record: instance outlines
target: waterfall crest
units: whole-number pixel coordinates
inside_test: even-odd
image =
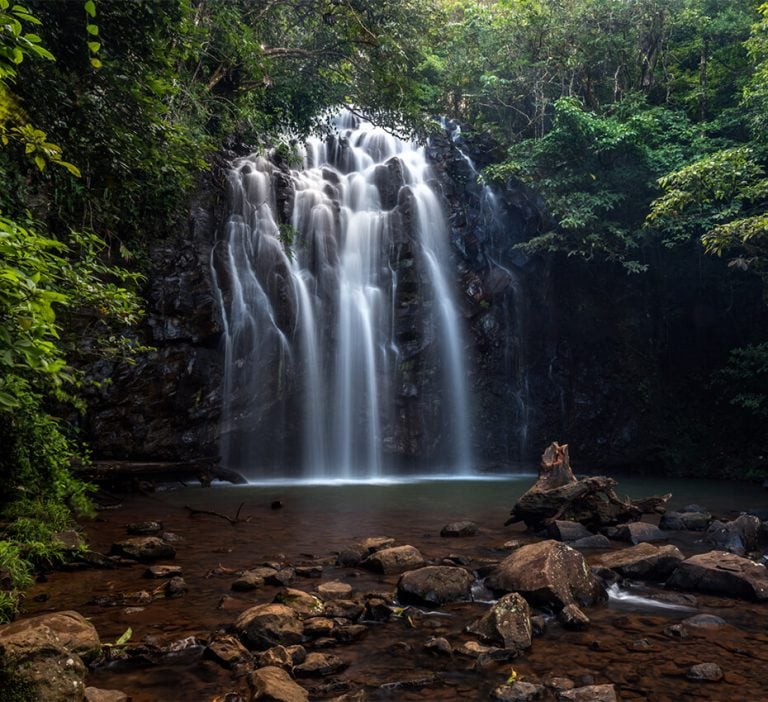
[[[212,255],[212,273],[225,325],[225,369],[221,446],[223,462],[251,477],[302,477],[312,479],[374,479],[394,472],[409,455],[420,473],[465,474],[471,472],[470,414],[462,323],[457,307],[445,212],[422,146],[401,140],[347,112],[335,118],[336,133],[324,139],[312,138],[298,152],[302,167],[277,166],[279,159],[256,155],[236,161],[229,172],[229,218]],[[433,388],[429,402],[417,403],[422,383]]]

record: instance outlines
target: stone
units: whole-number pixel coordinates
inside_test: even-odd
[[[712,629],[727,625],[727,622],[722,618],[718,616],[710,614],[698,614],[683,620],[682,624],[688,627]]]
[[[446,525],[441,529],[440,535],[443,537],[465,537],[478,535],[479,527],[475,522],[465,520],[463,521],[453,522]]]
[[[428,606],[439,606],[446,603],[470,599],[472,585],[475,579],[473,575],[463,568],[448,566],[428,566],[403,573],[397,584],[398,598],[403,603],[424,604]]]
[[[518,652],[530,647],[532,636],[532,627],[528,602],[519,593],[509,593],[498,600],[486,614],[468,627],[468,631],[479,636],[485,641],[501,643],[505,648]]]
[[[568,543],[572,548],[579,549],[608,549],[612,547],[610,541],[604,534],[595,534],[588,537],[585,537]]]
[[[84,699],[86,667],[79,655],[66,647],[65,641],[77,647],[82,646],[84,640],[79,631],[79,615],[68,617],[72,612],[60,612],[53,615],[44,615],[0,626],[0,658],[14,681],[33,691],[36,699],[52,702],[80,702]],[[58,622],[54,621],[52,627],[45,621],[52,617],[58,618]],[[61,637],[57,630],[63,623],[65,627]],[[67,631],[72,627],[77,627],[77,632]]]
[[[163,579],[177,576],[181,576],[183,572],[181,566],[171,565],[153,565],[148,567],[144,573],[144,577],[156,579]]]
[[[373,553],[363,560],[361,564],[362,566],[385,575],[401,573],[423,566],[425,562],[421,553],[415,547],[408,545],[403,546],[386,548]]]
[[[332,634],[335,639],[341,643],[351,643],[361,639],[367,635],[369,629],[365,625],[357,624],[349,624],[351,625],[338,626],[333,630]]]
[[[231,584],[231,589],[240,592],[245,592],[261,588],[264,584],[264,577],[253,571],[245,571],[240,577]]]
[[[233,668],[238,665],[252,661],[252,654],[233,636],[225,634],[220,634],[214,636],[209,642],[204,652],[205,656],[228,668]]]
[[[326,616],[331,617],[341,617],[352,621],[356,621],[364,613],[364,606],[358,602],[351,600],[333,600],[325,603],[324,611]]]
[[[432,637],[426,641],[423,648],[431,653],[448,656],[452,655],[452,648],[448,640],[443,637]]]
[[[304,620],[304,635],[314,638],[331,636],[336,627],[336,623],[333,620],[326,617],[311,617]]]
[[[325,610],[324,603],[316,596],[301,590],[292,588],[286,588],[277,594],[274,599],[275,602],[289,607],[297,612],[301,618],[317,617],[324,614]]]
[[[388,620],[392,615],[392,610],[388,603],[384,598],[372,597],[367,599],[365,606],[363,615],[364,619],[370,621],[383,622]]]
[[[176,552],[173,546],[159,538],[154,536],[148,536],[144,537],[135,537],[119,542],[113,544],[111,550],[111,554],[143,562],[148,562],[171,558],[175,558]]]
[[[306,660],[302,663],[294,668],[294,674],[298,677],[322,677],[334,674],[348,665],[342,659],[335,655],[317,652],[312,652],[307,654]]]
[[[742,514],[736,519],[729,522],[713,521],[706,531],[706,539],[716,547],[742,556],[758,547],[760,539],[761,525],[759,518],[753,515]]]
[[[319,584],[316,589],[319,595],[325,600],[342,600],[346,598],[351,594],[353,589],[352,586],[346,583],[337,580],[321,583]]]
[[[558,619],[565,628],[573,630],[582,630],[588,627],[590,623],[589,617],[574,604],[568,604],[558,614]]]
[[[77,531],[71,529],[58,532],[53,534],[51,540],[57,543],[63,549],[71,551],[75,551],[82,548],[85,544],[85,543],[82,537]]]
[[[486,584],[493,590],[499,592],[519,592],[534,606],[548,607],[558,610],[571,603],[588,606],[605,599],[605,592],[599,581],[590,571],[583,556],[579,552],[560,542],[552,539],[520,547],[501,562],[496,572],[486,579]]]
[[[677,567],[684,560],[684,556],[676,546],[668,545],[658,547],[648,543],[641,543],[632,547],[609,553],[601,556],[594,560],[594,564],[611,569],[624,577],[648,580],[665,580]]]
[[[303,636],[303,625],[297,612],[293,609],[281,604],[261,604],[245,610],[238,618],[235,624],[236,629],[246,645],[251,649],[262,650],[278,645],[291,645],[301,643]]]
[[[294,664],[293,657],[287,647],[281,645],[270,648],[259,655],[258,659],[259,667],[265,667],[272,666],[282,668],[289,671],[293,668]],[[306,651],[303,657],[306,658]]]
[[[502,661],[511,659],[517,654],[516,650],[484,645],[476,641],[470,640],[462,644],[456,651],[459,654],[470,658]]]
[[[300,577],[307,578],[318,578],[322,577],[323,569],[322,565],[306,565],[302,566],[298,566],[294,567],[295,574]]]
[[[617,702],[617,698],[614,685],[610,684],[602,685],[588,685],[567,690],[559,691],[557,699],[561,702]]]
[[[500,702],[529,702],[542,699],[546,688],[543,685],[520,681],[511,684],[500,685],[491,692],[491,699]]]
[[[687,672],[686,677],[691,680],[706,682],[717,682],[723,679],[724,675],[720,666],[714,663],[701,663],[692,666]]]
[[[766,568],[747,559],[728,552],[715,550],[702,554],[695,555],[683,561],[668,579],[666,586],[683,590],[692,590],[759,601],[768,601],[768,574]]]
[[[712,519],[712,515],[708,512],[704,511],[682,511],[678,512],[673,511],[663,514],[659,523],[660,530],[669,530],[706,531]]]
[[[86,687],[84,693],[84,698],[85,702],[130,702],[130,697],[124,692],[116,690],[107,690],[94,687]]]
[[[616,527],[614,539],[625,541],[635,544],[663,540],[668,537],[656,526],[645,522],[632,522],[632,523],[620,525]]]
[[[261,700],[265,702],[307,702],[309,698],[308,692],[291,679],[290,675],[280,667],[268,666],[257,669],[250,675],[248,681],[252,695],[251,700]]]
[[[371,553],[392,547],[395,543],[395,539],[390,537],[376,536],[374,537],[369,537],[363,540],[360,544],[365,551],[370,554]]]
[[[158,521],[146,521],[142,522],[130,523],[126,525],[127,534],[134,536],[149,536],[156,535],[163,531],[163,524]]]
[[[337,565],[344,567],[354,567],[360,564],[362,560],[366,558],[371,553],[362,544],[354,544],[342,550],[339,553],[336,561]]]
[[[76,611],[68,610],[18,620],[10,624],[0,626],[0,647],[13,657],[14,651],[34,647],[38,641],[41,645],[50,640],[55,641],[57,645],[79,656],[85,660],[90,660],[101,654],[101,644],[99,636],[93,624]]]
[[[188,586],[185,580],[179,576],[174,576],[165,584],[165,593],[167,597],[178,597],[184,595],[188,590]]]
[[[552,539],[565,542],[570,542],[593,536],[592,532],[579,522],[564,520],[556,520],[547,527],[547,536]]]

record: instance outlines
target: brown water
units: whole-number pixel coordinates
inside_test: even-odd
[[[268,562],[323,566],[322,579],[297,577],[290,586],[311,591],[322,581],[342,579],[359,592],[393,592],[398,577],[333,566],[334,552],[362,538],[381,534],[418,547],[427,559],[437,562],[450,555],[465,557],[475,566],[505,557],[504,543],[511,539],[530,539],[519,527],[503,527],[511,504],[533,482],[531,476],[483,481],[439,481],[378,485],[314,485],[187,488],[125,498],[118,509],[101,512],[98,520],[82,525],[93,549],[106,553],[113,542],[125,538],[125,523],[154,519],[178,536],[176,564],[181,566],[190,591],[182,597],[142,603],[138,593],[162,586],[163,581],[143,579],[144,566],[53,574],[30,594],[48,596],[45,602],[28,601],[29,614],[72,608],[92,619],[104,642],[114,641],[130,626],[133,646],[145,643],[166,647],[173,643],[181,650],[171,655],[158,655],[149,647],[146,656],[96,667],[89,672],[88,685],[125,690],[135,702],[208,701],[245,686],[233,673],[203,658],[192,637],[203,640],[219,628],[229,626],[246,607],[271,601],[279,588],[268,586],[252,593],[232,593],[233,572]],[[423,650],[430,636],[445,636],[455,648],[472,637],[464,633],[465,626],[489,607],[481,602],[445,606],[439,613],[418,612],[371,626],[364,640],[331,649],[350,665],[331,679],[301,681],[317,699],[364,686],[371,700],[482,700],[515,669],[524,680],[543,681],[552,676],[567,676],[578,682],[615,682],[623,700],[768,700],[768,606],[698,595],[697,611],[718,614],[729,626],[676,640],[663,632],[670,624],[693,613],[615,602],[588,610],[592,625],[584,632],[567,632],[553,622],[524,655],[514,661],[476,669],[475,661],[460,656],[436,657]],[[749,484],[697,481],[621,481],[620,488],[632,496],[673,490],[673,507],[695,501],[719,513],[768,505],[768,494]],[[689,667],[698,662],[717,662],[727,674],[720,683],[693,683],[684,676]],[[460,519],[473,519],[482,529],[476,537],[445,539],[438,535],[443,524]],[[242,522],[232,525],[217,516],[191,515],[186,506],[234,516],[240,506]],[[675,541],[687,554],[710,549],[689,534]],[[98,598],[122,601],[113,607],[93,603]],[[269,508],[275,499],[284,503],[281,510]]]

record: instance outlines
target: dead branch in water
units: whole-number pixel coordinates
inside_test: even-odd
[[[189,512],[189,516],[192,517],[196,515],[205,515],[218,517],[224,519],[234,526],[239,523],[245,522],[246,523],[250,522],[251,518],[247,517],[243,519],[240,518],[241,511],[245,503],[241,503],[237,509],[234,519],[224,514],[218,512],[193,508],[186,504],[185,507]]]

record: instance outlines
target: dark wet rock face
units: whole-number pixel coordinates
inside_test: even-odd
[[[119,556],[136,560],[142,562],[149,562],[166,559],[171,559],[175,557],[176,553],[175,548],[161,538],[150,536],[148,537],[135,537],[114,544],[112,548],[112,553]]]
[[[527,602],[520,594],[512,593],[502,597],[499,601],[495,603],[485,615],[468,628],[469,632],[479,636],[482,640],[500,644],[506,649],[518,653],[531,646],[532,634],[531,613]]]
[[[267,604],[254,606],[242,613],[236,622],[235,627],[246,645],[250,648],[257,650],[263,650],[279,644],[290,645],[301,643],[303,636],[303,626],[297,612],[289,607],[279,604]]]

